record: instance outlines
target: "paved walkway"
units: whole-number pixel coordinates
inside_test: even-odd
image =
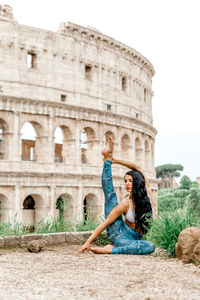
[[[47,250],[36,254],[30,253],[25,249],[0,250],[0,299],[18,300],[19,299],[27,300],[48,299],[100,299],[105,300],[109,299],[154,300],[171,300],[175,299],[186,300],[200,300],[200,268],[190,264],[184,266],[181,262],[174,259],[165,259],[164,257],[151,255],[142,256],[124,255],[107,255],[83,254],[77,255],[76,252],[80,246],[63,246],[49,246]]]

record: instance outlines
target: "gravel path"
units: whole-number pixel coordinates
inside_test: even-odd
[[[200,300],[200,268],[191,264],[185,265],[181,262],[174,259],[166,259],[162,256],[148,255],[144,256],[124,255],[115,255],[75,254],[80,246],[69,246],[62,245],[50,247],[44,251],[36,254],[30,253],[25,249],[0,250],[0,299],[16,300],[21,299],[25,300],[34,299],[50,300],[55,299],[111,299],[152,300],[156,299],[163,300],[167,299],[196,300]]]

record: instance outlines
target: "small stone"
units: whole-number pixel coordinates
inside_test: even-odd
[[[28,251],[31,252],[36,253],[40,251],[44,250],[44,248],[47,244],[51,242],[51,237],[48,237],[48,236],[44,238],[39,240],[33,240],[28,243],[27,246]]]
[[[27,245],[27,248],[29,252],[33,252],[36,253],[42,250],[43,250],[43,249],[46,245],[47,244],[46,240],[40,239],[42,240],[34,240],[30,241]]]

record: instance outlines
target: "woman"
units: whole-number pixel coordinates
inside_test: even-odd
[[[150,195],[150,189],[148,181],[145,178],[140,167],[131,162],[119,160],[112,157],[113,151],[113,145],[114,145],[112,137],[110,135],[106,149],[102,153],[104,157],[104,165],[102,175],[102,185],[105,197],[105,221],[100,224],[77,253],[83,253],[84,251],[102,254],[146,254],[151,253],[156,249],[153,243],[147,241],[141,240],[142,234],[146,232],[145,226],[147,222],[147,218],[144,214],[148,213],[149,216],[152,212],[151,204],[148,195]],[[125,183],[126,189],[129,195],[119,203],[117,202],[117,198],[112,181],[111,164],[113,163],[119,164],[133,169],[125,174]],[[101,234],[106,228],[107,232],[107,236],[113,245],[110,244],[104,247],[99,247],[91,248],[90,246],[93,240]],[[123,213],[125,216],[125,223],[122,217]]]

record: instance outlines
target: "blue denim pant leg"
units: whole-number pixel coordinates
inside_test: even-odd
[[[142,238],[142,235],[128,227],[125,223],[122,217],[123,216],[119,216],[112,224],[107,227],[107,235],[109,239],[114,245],[117,241],[118,244],[120,240],[126,240],[128,244],[130,241],[139,240]],[[104,192],[105,200],[105,218],[107,218],[109,214],[118,203],[117,198],[117,196],[114,190],[112,178],[111,166],[112,162],[107,160],[104,164],[102,175],[102,187]]]
[[[155,245],[151,242],[143,240],[137,240],[133,241],[127,240],[118,240],[120,241],[116,242],[115,246],[112,250],[112,254],[131,254],[138,255],[145,254],[149,254],[155,251]]]

